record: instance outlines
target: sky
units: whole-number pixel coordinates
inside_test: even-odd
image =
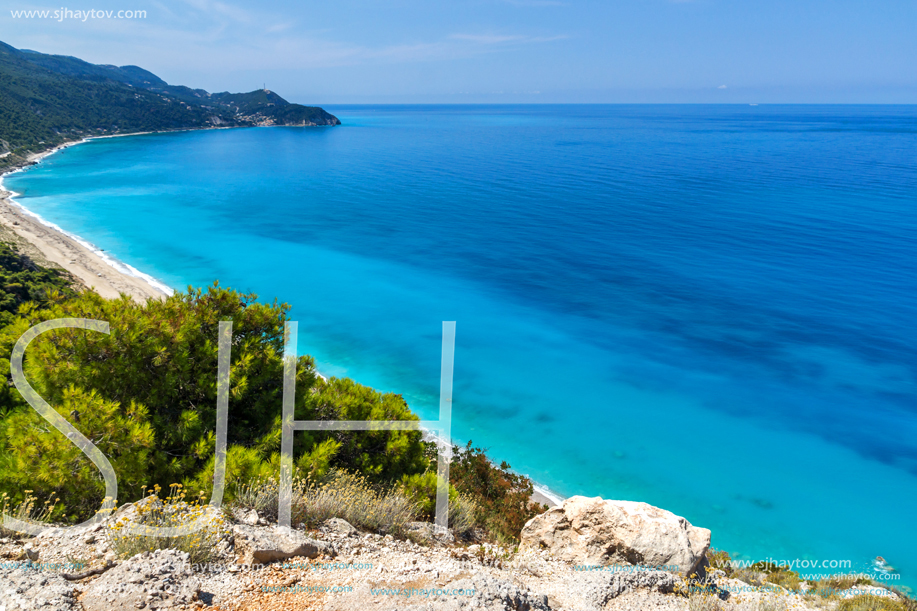
[[[917,0],[335,0],[330,2],[257,0],[59,0],[58,6],[39,0],[0,0],[0,40],[15,47],[78,57],[94,63],[143,66],[170,83],[215,91],[250,91],[266,86],[291,101],[307,104],[398,103],[917,103]],[[50,18],[13,17],[13,11],[52,10]],[[146,11],[144,18],[116,19],[117,11]],[[87,18],[76,11],[98,11]],[[112,19],[98,12],[113,11]]]

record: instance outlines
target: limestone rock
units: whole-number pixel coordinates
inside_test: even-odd
[[[339,535],[352,536],[357,535],[359,531],[347,521],[340,518],[332,518],[327,520],[322,524],[321,529],[323,532],[339,534]]]
[[[236,525],[233,529],[234,542],[239,564],[263,564],[295,557],[315,558],[322,554],[329,555],[334,555],[333,551],[328,544],[308,538],[301,532],[282,527],[265,528],[246,525]]]
[[[671,566],[678,567],[670,570],[686,577],[697,571],[710,544],[710,530],[692,526],[687,520],[668,511],[640,502],[607,500],[575,496],[566,500],[561,506],[553,508],[529,521],[522,530],[521,547],[545,549],[557,558],[581,565],[606,565],[625,563],[646,567]]]
[[[411,536],[427,541],[445,544],[451,544],[455,542],[455,537],[450,529],[445,529],[429,522],[415,521],[406,524],[406,533]]]
[[[239,508],[234,508],[232,511],[233,518],[239,523],[253,526],[258,525],[260,518],[258,513],[255,509],[247,510]]]

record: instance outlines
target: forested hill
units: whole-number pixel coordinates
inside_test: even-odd
[[[265,90],[236,94],[207,92],[203,90],[170,85],[152,73],[135,66],[94,65],[73,57],[50,55],[14,48],[0,41],[0,168],[20,163],[31,153],[86,136],[218,126],[285,125],[338,125],[341,121],[321,108],[291,104],[275,93]]]

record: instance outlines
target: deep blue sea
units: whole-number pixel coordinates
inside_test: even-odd
[[[849,560],[858,571],[880,554],[901,573],[903,584],[917,581],[917,107],[870,106],[347,106],[327,107],[344,122],[335,128],[260,128],[176,133],[96,140],[65,150],[4,181],[22,205],[176,289],[220,283],[290,303],[300,326],[300,352],[314,355],[322,371],[402,394],[423,418],[437,418],[442,320],[457,321],[453,438],[478,444],[559,494],[638,500],[661,506],[713,531],[713,546],[754,560]]]

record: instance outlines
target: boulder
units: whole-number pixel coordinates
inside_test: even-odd
[[[134,556],[88,584],[81,602],[85,611],[134,611],[138,609],[173,609],[193,603],[199,599],[200,585],[193,573],[188,553],[171,549],[163,549]]]
[[[330,556],[334,555],[333,551],[328,544],[307,537],[301,532],[288,528],[278,526],[274,527],[260,527],[245,525],[236,525],[233,529],[234,542],[238,563],[247,565],[256,564],[264,564],[296,557],[315,558],[323,554]]]
[[[553,556],[578,565],[607,565],[624,563],[646,567],[672,567],[665,570],[687,576],[698,572],[710,543],[710,530],[692,526],[687,520],[668,511],[640,502],[607,500],[575,496],[566,500],[561,506],[553,508],[527,522],[521,533],[521,547],[548,550]]]

